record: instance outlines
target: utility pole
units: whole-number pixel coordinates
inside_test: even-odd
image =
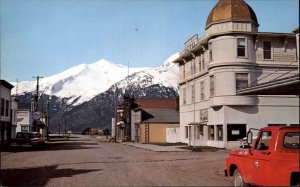
[[[34,104],[35,102],[34,108],[34,112],[37,112],[38,110],[38,105],[39,89],[39,79],[44,77],[38,76],[36,77],[32,77],[37,79],[36,94],[34,96]],[[35,118],[33,121],[33,130],[36,131],[38,130],[37,126],[37,122]]]
[[[36,76],[38,77],[32,77],[37,79],[36,91],[35,100],[36,105],[35,106],[35,111],[39,110],[38,109],[38,99],[39,95],[38,97],[39,93],[39,79],[44,77],[41,76]]]

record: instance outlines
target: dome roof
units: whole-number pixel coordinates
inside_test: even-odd
[[[251,7],[243,0],[220,0],[210,13],[207,19],[206,25],[206,29],[215,23],[226,22],[230,21],[239,22],[251,22],[257,25],[258,27],[258,22],[255,13]]]

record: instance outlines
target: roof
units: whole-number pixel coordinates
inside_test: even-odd
[[[0,85],[2,85],[7,88],[11,90],[14,86],[12,85],[8,82],[4,80],[0,80]]]
[[[135,103],[140,107],[142,107],[144,109],[177,109],[178,105],[177,99],[167,99],[159,98],[153,99],[144,98],[140,99],[136,99]]]
[[[296,130],[300,131],[299,127],[300,127],[300,126],[267,126],[268,127],[263,127],[262,130],[274,130],[272,129],[279,130],[286,130],[284,129],[292,130]]]
[[[206,25],[206,29],[210,27],[212,24],[217,23],[232,21],[237,22],[251,22],[257,25],[258,25],[258,23],[256,15],[252,8],[243,0],[220,0],[217,4],[211,11],[207,19]]]
[[[159,123],[179,123],[179,114],[178,110],[172,109],[143,109],[143,113],[144,113],[151,116],[146,122]]]

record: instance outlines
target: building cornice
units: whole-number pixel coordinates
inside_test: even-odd
[[[209,35],[199,39],[199,42],[191,49],[180,52],[180,56],[172,62],[180,64],[185,63],[184,60],[184,59],[193,57],[193,53],[196,53],[200,51],[205,51],[207,47],[209,40],[216,37],[226,35],[230,35],[245,34],[255,36],[258,38],[261,37],[285,37],[296,38],[296,34],[294,33],[284,33],[264,32],[257,32],[239,31],[226,31],[228,32],[223,32],[212,34]]]

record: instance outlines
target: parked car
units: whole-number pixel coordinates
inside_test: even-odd
[[[22,145],[27,145],[36,146],[40,145],[44,143],[44,139],[41,134],[42,133],[36,132],[17,132],[15,142],[17,143],[15,144]]]
[[[249,185],[262,186],[300,186],[300,175],[299,150],[300,132],[299,127],[292,127],[288,126],[286,127],[265,127],[259,130],[257,129],[250,129],[247,135],[247,142],[248,146],[243,146],[247,148],[242,148],[232,151],[226,161],[226,165],[225,176],[233,176],[233,186],[245,186]],[[253,138],[252,130],[258,130],[259,132],[258,136],[253,146],[251,146]]]

